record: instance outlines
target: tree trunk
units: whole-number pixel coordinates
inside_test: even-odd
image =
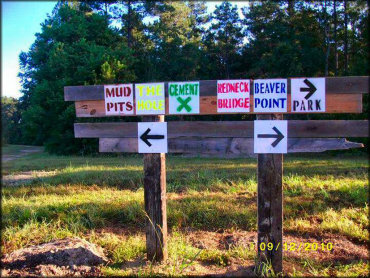
[[[327,0],[325,0],[324,3],[325,21],[324,19],[325,39],[326,48],[325,63],[325,76],[328,76],[329,66],[330,45],[329,30],[329,28],[327,16]]]
[[[336,0],[334,0],[334,5],[333,9],[334,9],[333,13],[334,19],[334,49],[335,67],[335,76],[339,75],[338,74],[338,58],[337,41],[337,17],[336,4]]]
[[[289,17],[292,17],[294,14],[294,10],[295,0],[288,0],[288,13]]]
[[[344,50],[345,70],[344,74],[347,75],[348,73],[348,23],[347,6],[347,0],[344,0],[344,25],[345,30],[344,37]]]
[[[133,31],[132,22],[132,12],[131,1],[129,0],[127,3],[128,12],[127,17],[127,43],[129,48],[132,48],[133,43],[132,40],[132,29]]]

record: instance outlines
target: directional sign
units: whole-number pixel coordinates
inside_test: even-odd
[[[138,153],[168,153],[167,134],[167,122],[138,122]]]
[[[170,114],[199,114],[199,82],[172,82],[168,84],[169,111]]]
[[[165,114],[165,96],[164,83],[145,83],[143,84],[135,84],[136,111],[136,115],[161,114],[159,115]]]
[[[287,136],[288,138],[287,129],[287,120],[255,120],[254,123],[254,153],[287,153]]]
[[[250,111],[250,80],[217,80],[217,113],[226,113],[230,112],[233,113],[237,112],[241,112],[241,113]]]
[[[254,81],[254,112],[287,112],[287,79],[259,79]]]
[[[115,85],[104,85],[105,111],[105,115],[134,115],[133,92],[133,84],[117,84]]]
[[[326,86],[325,83],[325,78],[295,78],[291,80],[291,111],[304,113],[311,112],[325,112],[326,108],[325,91]]]

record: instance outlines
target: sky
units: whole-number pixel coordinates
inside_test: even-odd
[[[51,14],[56,2],[57,1],[1,1],[1,10],[2,14],[1,31],[2,36],[1,41],[1,75],[2,80],[1,89],[1,95],[17,98],[21,96],[20,90],[21,86],[19,78],[17,77],[19,70],[19,54],[23,51],[27,52],[35,39],[35,33],[40,32],[41,30],[41,23],[47,18],[47,14]],[[207,4],[209,13],[214,10],[215,6],[220,4],[220,1],[208,1]],[[238,5],[239,9],[239,14],[241,15],[240,6],[245,6],[245,3],[234,1],[230,1],[234,5]]]

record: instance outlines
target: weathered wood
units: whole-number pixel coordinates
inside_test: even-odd
[[[331,94],[326,97],[326,113],[362,113],[362,94]],[[87,100],[83,101],[75,101],[76,117],[109,117],[105,115],[104,100]],[[233,114],[244,114],[242,113],[217,113],[217,96],[200,96],[200,113],[194,115],[210,115]],[[288,114],[291,113],[291,108],[290,95],[288,95]],[[166,108],[166,115],[174,115],[169,114],[168,103],[168,99],[167,97],[165,102]],[[243,113],[246,114],[255,114],[253,111],[253,105],[251,105],[250,113]],[[138,116],[136,115],[126,115],[123,117]],[[253,96],[251,96],[251,103],[253,103]]]
[[[288,138],[308,138],[312,137],[316,138],[337,137],[368,137],[369,131],[369,124],[367,120],[292,120],[288,122]],[[176,121],[167,122],[168,128],[168,138],[195,137],[228,137],[233,138],[235,137],[250,138],[254,137],[254,130],[253,121],[184,121],[180,122]],[[137,123],[133,122],[117,122],[113,123],[76,123],[74,129],[76,138],[112,138],[123,137],[132,138],[137,137]]]
[[[257,248],[258,252],[257,265],[257,272],[260,273],[264,264],[271,264],[275,274],[282,274],[282,235],[283,211],[282,202],[283,198],[282,191],[283,159],[283,154],[258,154],[257,178],[258,180],[257,205],[258,209],[257,214],[258,231],[257,240]],[[261,115],[257,116],[257,119],[262,120],[269,120],[273,119],[280,120],[284,119],[282,115],[275,114],[273,115]],[[268,244],[272,245],[273,248],[268,248]]]
[[[369,76],[353,76],[349,77],[326,77],[326,90],[327,94],[364,94],[369,92]],[[64,87],[64,91],[65,101],[99,100],[104,100],[104,85],[91,85],[87,86],[68,86]],[[217,96],[217,80],[200,80],[200,96]],[[165,84],[165,93],[168,97],[168,82],[164,82]],[[253,80],[251,80],[251,88],[253,83]],[[290,83],[290,77],[287,82]],[[290,94],[290,89],[287,93]]]
[[[144,154],[144,194],[145,210],[147,215],[146,224],[146,237],[147,259],[151,261],[161,261],[166,260],[168,256],[167,245],[167,222],[166,199],[166,172],[165,153],[154,153],[152,154]],[[150,122],[155,121],[164,122],[164,116],[144,116],[144,121]]]
[[[253,148],[253,138],[230,138],[188,137],[183,137],[179,138],[172,138],[168,140],[169,153],[174,153],[183,154],[189,156],[210,157],[210,156],[223,158],[252,157],[256,157]],[[348,141],[343,138],[288,138],[288,153],[324,152],[330,150],[340,150],[363,147],[363,144]],[[138,142],[137,138],[99,138],[99,152],[113,152],[138,153]]]
[[[104,85],[89,85],[87,86],[68,86],[64,87],[64,97],[65,101],[69,101],[90,100],[104,100]]]
[[[369,93],[369,89],[370,77],[368,76],[353,76],[349,77],[345,76],[347,77],[327,77],[326,80],[326,91],[329,93],[334,92],[337,94],[341,93],[346,94],[354,93],[355,94],[360,93],[365,94]]]

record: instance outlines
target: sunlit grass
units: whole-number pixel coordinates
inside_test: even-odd
[[[79,236],[103,247],[110,261],[108,265],[102,268],[104,275],[152,275],[162,273],[169,275],[177,275],[204,269],[205,265],[211,265],[216,268],[223,268],[233,260],[254,261],[256,251],[244,246],[234,246],[229,249],[208,248],[200,250],[187,240],[187,229],[198,231],[242,230],[247,231],[257,231],[257,184],[255,159],[218,159],[184,158],[169,156],[167,160],[167,204],[169,235],[168,249],[170,258],[165,264],[155,265],[145,260],[145,220],[143,192],[143,170],[142,159],[139,155],[127,156],[120,155],[88,157],[66,156],[55,156],[41,153],[6,162],[6,171],[14,176],[23,171],[32,171],[33,178],[31,182],[21,182],[15,186],[2,187],[2,236],[1,251],[6,254],[19,248],[49,241],[53,239]],[[303,234],[307,232],[317,234],[333,233],[364,244],[369,244],[368,193],[368,161],[366,157],[345,157],[338,159],[334,157],[321,155],[314,158],[307,157],[287,156],[284,161],[283,189],[284,193],[284,231]],[[321,276],[325,275],[354,276],[368,274],[368,262],[357,262],[328,265],[316,260],[293,261],[298,270],[289,274],[295,276],[310,275]],[[40,171],[48,171],[49,175],[35,178]],[[130,263],[138,266],[131,268]]]

